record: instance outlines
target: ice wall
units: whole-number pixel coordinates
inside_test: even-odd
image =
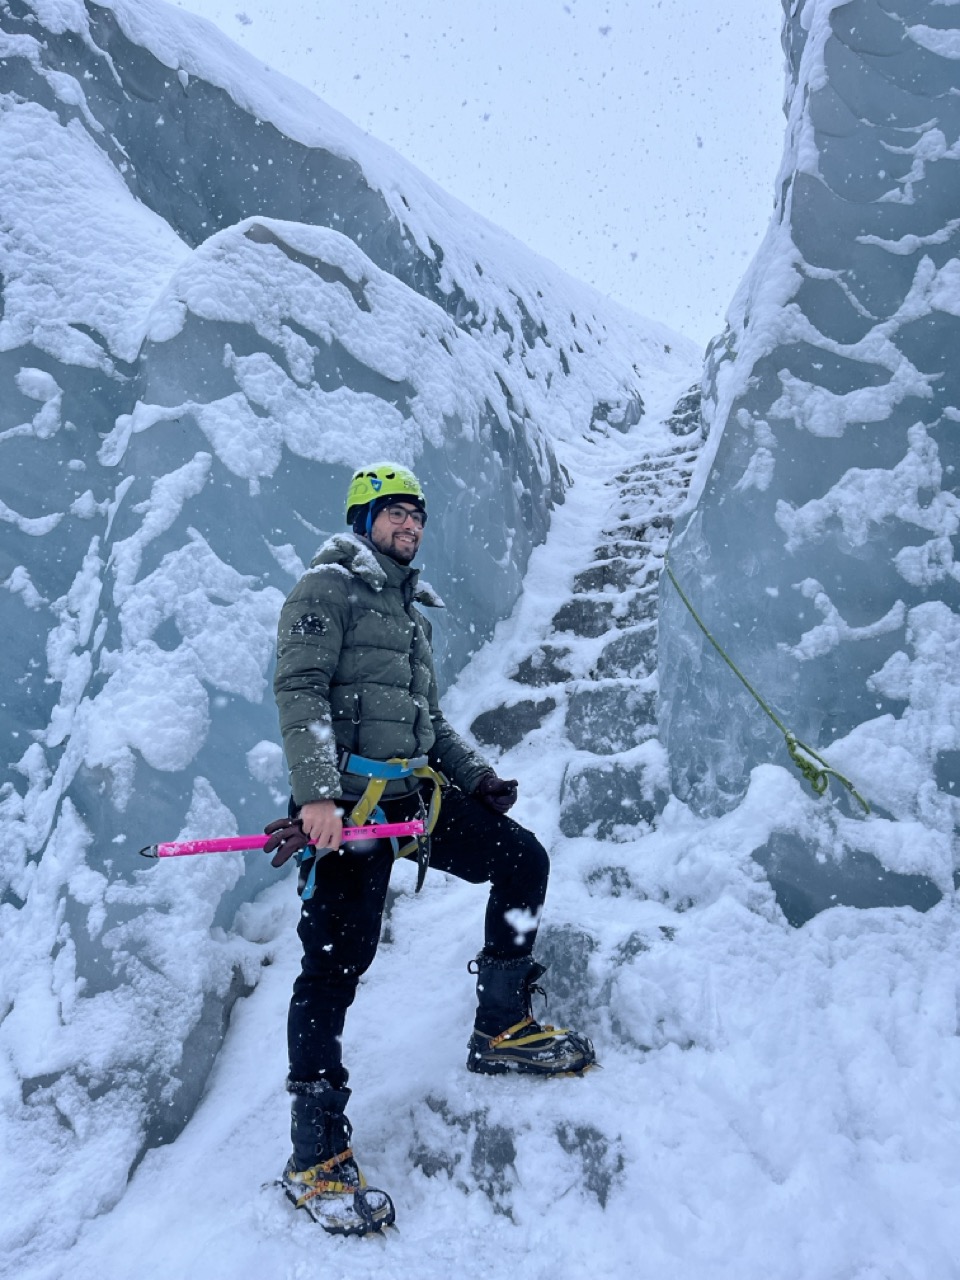
[[[960,573],[954,558],[960,506],[956,492],[960,409],[960,267],[960,6],[943,0],[785,0],[784,42],[789,64],[787,139],[773,222],[706,363],[704,410],[711,432],[685,519],[679,521],[670,552],[672,567],[708,628],[791,729],[847,775],[873,806],[873,820],[861,821],[836,783],[800,830],[776,830],[757,853],[796,923],[837,900],[864,906],[898,902],[928,907],[951,883],[960,780]],[[739,802],[754,766],[767,760],[790,767],[781,735],[709,646],[669,582],[661,580],[661,728],[671,756],[674,790],[700,813],[718,814]]]
[[[30,1152],[30,1187],[71,1195],[71,1221],[115,1200],[139,1151],[176,1133],[199,1097],[232,1000],[256,981],[266,939],[241,908],[274,873],[251,858],[225,857],[138,871],[136,848],[161,838],[258,828],[283,807],[285,792],[270,685],[274,625],[282,598],[326,534],[340,527],[346,479],[357,464],[388,455],[417,467],[432,509],[425,572],[457,608],[437,623],[441,672],[448,679],[514,603],[526,561],[565,488],[555,443],[572,435],[625,428],[642,418],[645,377],[691,355],[682,339],[613,307],[475,216],[307,93],[240,52],[209,25],[154,0],[11,0],[0,7],[0,576],[5,639],[0,707],[0,1095],[10,1159],[1,1160],[6,1248],[23,1245],[47,1215],[27,1196],[15,1152]],[[82,1143],[88,1170],[100,1151],[101,1180],[71,1179],[72,1157]]]

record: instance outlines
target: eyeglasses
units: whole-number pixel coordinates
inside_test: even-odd
[[[400,505],[392,505],[384,508],[384,512],[391,523],[398,526],[403,525],[408,518],[422,530],[426,522],[426,515],[419,510]]]

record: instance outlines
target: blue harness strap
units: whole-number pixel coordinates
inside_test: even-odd
[[[359,776],[390,780],[407,777],[414,773],[416,769],[425,767],[429,761],[426,755],[405,760],[380,761],[344,751],[338,761],[339,771]]]
[[[313,898],[315,890],[317,860],[316,851],[312,850],[308,855],[306,848],[297,854],[298,865],[302,867],[307,860],[311,861],[311,866],[302,890],[300,893],[301,901],[306,902]]]
[[[298,865],[302,867],[309,860],[311,864],[303,889],[300,894],[301,901],[306,902],[311,900],[314,895],[316,886],[316,872],[318,859],[315,851],[309,852],[305,849],[296,854]],[[370,812],[369,819],[373,824],[379,825],[387,823],[387,816],[379,805]],[[393,856],[395,860],[400,856],[400,845],[397,836],[389,836],[389,840]]]
[[[370,817],[374,824],[381,825],[387,823],[387,817],[382,807],[378,805],[371,812]],[[393,856],[395,860],[400,856],[399,852],[400,848],[399,841],[396,836],[390,836],[389,839]]]

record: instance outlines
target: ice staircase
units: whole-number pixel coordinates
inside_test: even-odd
[[[516,663],[510,676],[521,692],[516,701],[496,705],[474,717],[470,730],[481,747],[506,753],[545,729],[549,738],[561,731],[568,747],[558,795],[560,832],[566,837],[591,836],[600,840],[635,839],[639,830],[651,828],[668,795],[665,755],[657,739],[657,614],[659,579],[675,512],[684,497],[702,439],[697,391],[685,395],[665,422],[673,442],[619,470],[606,484],[615,492],[591,562],[574,576],[571,596],[556,609],[544,634],[531,639],[529,652]]]
[[[542,560],[528,571],[521,603],[448,700],[452,721],[460,726],[465,708],[474,709],[469,731],[501,773],[521,779],[518,819],[534,828],[551,852],[554,870],[536,956],[548,966],[549,1018],[597,1036],[605,1069],[586,1089],[536,1090],[526,1080],[467,1081],[457,1071],[455,1088],[435,1087],[413,1105],[410,1162],[430,1179],[444,1176],[466,1193],[482,1189],[498,1213],[514,1218],[527,1162],[552,1170],[541,1189],[546,1202],[565,1179],[602,1210],[634,1161],[628,1131],[618,1127],[616,1101],[650,1051],[671,1042],[685,1049],[699,1039],[702,1010],[696,1002],[692,1019],[656,994],[624,1020],[618,1006],[634,992],[655,990],[640,974],[670,960],[682,913],[690,904],[665,876],[636,857],[669,797],[665,752],[657,738],[657,612],[659,579],[675,512],[684,498],[702,440],[699,393],[693,389],[665,415],[661,433],[647,431],[645,444],[633,449],[611,438],[585,450],[572,470],[582,510],[557,515]],[[413,907],[407,891],[400,896],[401,934],[409,933],[416,910],[425,929],[424,909],[450,910],[437,900]]]

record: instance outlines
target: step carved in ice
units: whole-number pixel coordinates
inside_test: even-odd
[[[599,678],[616,677],[620,676],[635,679],[642,679],[648,676],[656,669],[657,657],[657,627],[655,623],[648,623],[620,633],[604,647],[594,668],[594,674]]]
[[[918,911],[927,911],[941,901],[943,893],[927,876],[889,871],[871,852],[851,847],[846,848],[841,859],[813,848],[795,832],[777,832],[751,855],[762,867],[774,891],[779,905],[790,924],[798,928],[820,912],[835,906],[878,907],[911,907]]]
[[[605,1208],[611,1191],[621,1180],[625,1165],[625,1161],[619,1137],[611,1139],[591,1124],[571,1124],[564,1122],[557,1126],[556,1135],[562,1149],[570,1156],[576,1158],[580,1166],[579,1181],[582,1188],[595,1196],[601,1208]]]
[[[601,840],[632,840],[641,832],[652,829],[670,794],[664,785],[664,768],[645,769],[642,764],[611,761],[585,765],[568,770],[561,793],[560,830],[567,837],[589,836]]]
[[[629,531],[624,529],[622,535],[608,535],[610,541],[605,542],[598,550],[598,554],[608,557],[622,557],[631,559],[638,563],[649,561],[659,568],[662,563],[668,540],[666,536],[659,537],[654,541],[637,539],[627,535]]]
[[[667,420],[667,425],[673,434],[680,437],[692,436],[696,433],[702,434],[703,430],[702,413],[702,394],[701,389],[698,385],[691,388],[689,392],[678,401],[671,415]]]
[[[509,1120],[502,1106],[477,1107],[462,1110],[450,1099],[430,1095],[412,1110],[410,1130],[417,1135],[417,1142],[409,1151],[410,1162],[430,1180],[442,1174],[468,1195],[482,1190],[498,1212],[511,1216],[513,1196],[519,1181],[516,1166],[519,1145],[529,1136],[531,1125],[518,1122],[515,1112]],[[565,1170],[564,1182],[585,1192],[605,1207],[626,1166],[620,1137],[605,1135],[591,1123],[561,1120],[541,1130],[537,1140],[542,1143],[553,1137],[559,1147],[546,1157],[551,1168]]]
[[[621,681],[597,686],[584,686],[570,694],[565,725],[568,738],[574,748],[602,755],[612,755],[632,748],[656,735],[656,691],[639,689],[633,681]]]
[[[485,746],[493,746],[505,751],[517,745],[527,734],[540,727],[543,720],[557,705],[555,698],[548,697],[538,701],[529,699],[481,713],[471,724],[471,731],[478,742]]]
[[[597,940],[587,931],[570,924],[552,925],[548,923],[542,927],[537,937],[536,959],[548,969],[540,983],[548,994],[546,1008],[542,999],[536,998],[534,1013],[538,1018],[591,1036],[596,1017],[597,981],[591,976],[590,958],[598,946]]]
[[[569,656],[571,649],[544,643],[522,660],[510,677],[518,683],[538,688],[568,681],[572,676],[569,668],[563,665],[563,659]]]
[[[602,591],[611,587],[620,590],[636,587],[644,587],[652,584],[656,576],[654,568],[638,563],[636,557],[628,558],[619,556],[609,559],[599,560],[588,568],[576,575],[573,585],[574,593]]]
[[[582,595],[573,597],[554,614],[553,627],[558,632],[569,632],[585,638],[597,638],[612,629],[626,627],[655,617],[658,607],[656,590],[652,588],[645,591],[598,596]]]
[[[430,1178],[444,1173],[466,1192],[482,1191],[500,1212],[508,1213],[518,1179],[515,1164],[517,1156],[516,1129],[490,1118],[490,1109],[482,1107],[460,1112],[450,1100],[430,1095],[414,1110],[410,1129],[418,1141],[409,1153],[410,1163]]]
[[[668,515],[657,515],[638,519],[625,516],[622,522],[605,531],[609,536],[649,544],[654,548],[667,545],[674,522],[673,517]]]

